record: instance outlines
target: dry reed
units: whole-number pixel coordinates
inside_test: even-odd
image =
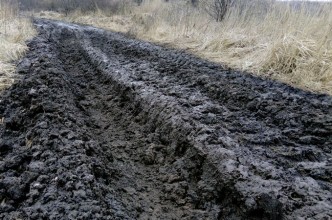
[[[27,48],[25,41],[33,36],[35,32],[30,21],[28,19],[20,17],[19,12],[18,4],[13,1],[5,0],[0,0],[0,90],[8,87],[14,82],[17,77],[15,75],[15,66],[13,63],[13,61],[17,60],[23,56]]]

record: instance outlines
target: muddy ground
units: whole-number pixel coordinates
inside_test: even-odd
[[[29,53],[19,62],[17,71],[23,78],[1,95],[0,110],[0,219],[275,219],[332,219],[332,98],[326,95],[312,94],[270,80],[262,79],[196,58],[183,52],[172,50],[99,29],[47,20],[37,20],[38,36],[29,43]]]

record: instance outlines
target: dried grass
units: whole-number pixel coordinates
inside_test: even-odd
[[[122,32],[128,33],[142,39],[159,43],[165,43],[173,47],[187,50],[205,59],[225,64],[232,68],[249,71],[257,75],[273,78],[307,90],[332,94],[332,12],[331,3],[315,3],[291,4],[269,0],[237,0],[222,22],[216,22],[212,19],[199,7],[193,7],[185,1],[166,2],[162,0],[146,0],[140,7],[128,7],[123,13],[114,15],[107,14],[103,11],[86,14],[78,12],[70,14],[65,19],[69,21],[87,24]]]
[[[258,75],[270,77],[309,90],[332,94],[332,23],[331,4],[326,3],[314,6],[306,3],[296,6],[284,3],[262,0],[254,0],[249,3],[236,5],[230,11],[222,23],[216,23],[199,9],[191,7],[187,4],[179,3],[166,4],[158,0],[153,0],[152,4],[148,3],[137,9],[133,16],[133,28],[128,31],[137,37],[160,43],[168,43],[175,47],[188,50],[204,58],[225,64],[232,68],[253,72]]]
[[[15,66],[13,63],[13,61],[17,60],[23,56],[27,48],[25,42],[28,39],[32,37],[35,33],[31,23],[28,19],[20,17],[18,7],[18,5],[8,0],[0,0],[0,90],[8,87],[14,82],[17,77],[14,73],[15,73]]]

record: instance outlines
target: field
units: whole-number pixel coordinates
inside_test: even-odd
[[[163,1],[159,0],[0,0],[0,74],[0,219],[244,219],[248,220],[271,219],[279,220],[294,219],[328,220],[332,218],[332,71],[332,19],[330,3],[311,3],[252,0]]]
[[[229,69],[215,63],[194,57],[187,53],[132,39],[120,34],[91,27],[37,18],[35,22],[39,35],[29,43],[29,51],[17,69],[24,77],[2,93],[0,105],[0,200],[0,219],[41,219],[48,215],[52,219],[248,219],[300,219],[327,220],[332,217],[331,151],[332,137],[332,96],[313,94],[276,82]]]
[[[58,18],[77,23],[86,24],[121,32],[126,33],[137,38],[158,43],[187,51],[205,59],[226,65],[231,68],[250,72],[256,75],[275,79],[306,90],[332,94],[332,16],[330,3],[322,3],[278,2],[267,0],[241,1],[231,6],[222,22],[218,22],[206,12],[206,6],[203,1],[200,6],[194,7],[186,1],[173,1],[167,2],[160,0],[146,0],[139,6],[129,4],[119,7],[114,11],[97,9],[92,11],[75,10],[65,15],[58,14]],[[52,18],[54,13],[42,12],[41,15]]]
[[[20,7],[28,14],[39,17],[44,17],[91,25],[128,34],[137,38],[188,51],[202,58],[226,65],[231,68],[250,72],[256,75],[275,79],[306,90],[332,94],[332,25],[331,3],[317,2],[281,2],[269,0],[238,1],[230,7],[222,22],[218,22],[208,13],[209,7],[205,0],[194,6],[188,1],[181,1],[145,0],[140,6],[130,1],[111,1],[99,0],[93,2],[89,0],[81,1],[43,1],[29,0],[20,2]],[[14,66],[11,62],[22,56],[26,48],[24,42],[34,35],[34,31],[28,19],[19,16],[19,3],[5,0],[1,0],[0,6],[1,26],[0,40],[1,48],[0,52],[1,88],[10,85],[14,78]]]

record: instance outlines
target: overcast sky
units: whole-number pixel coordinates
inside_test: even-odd
[[[277,0],[280,1],[306,1],[319,2],[332,2],[332,0]]]

